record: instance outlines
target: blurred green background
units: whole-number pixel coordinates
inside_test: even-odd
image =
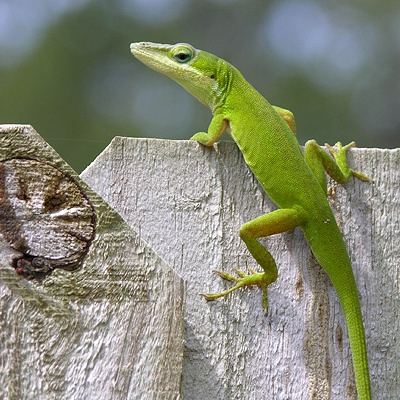
[[[400,148],[400,2],[396,0],[325,1],[317,0],[283,0],[272,1],[250,0],[91,0],[0,0],[0,123],[30,123],[60,154],[78,172],[84,169],[116,135],[176,139],[188,139],[195,132],[206,129],[211,118],[210,112],[171,80],[144,67],[130,53],[129,46],[132,41],[151,41],[168,43],[185,42],[218,55],[234,64],[257,89],[272,103],[292,110],[296,117],[300,144],[314,137],[319,143],[356,140],[359,147]]]

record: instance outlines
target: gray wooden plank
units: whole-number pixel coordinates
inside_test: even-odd
[[[183,352],[183,323],[182,312],[183,282],[153,250],[131,230],[115,211],[93,192],[41,137],[30,126],[12,125],[0,125],[0,306],[0,399],[180,399]]]
[[[270,308],[268,317],[261,310],[261,295],[258,289],[244,290],[212,303],[205,302],[198,294],[204,292],[214,292],[229,286],[210,274],[213,269],[257,268],[238,237],[237,232],[241,224],[275,208],[251,174],[234,143],[221,141],[212,148],[205,148],[194,142],[116,137],[109,146],[80,176],[121,214],[126,222],[186,281],[185,304],[185,356],[181,395],[187,399],[259,399],[310,399],[318,393],[318,398],[343,400],[354,398],[355,385],[344,318],[336,295],[327,277],[314,260],[301,232],[297,230],[263,240],[276,259],[280,273],[278,280],[269,289]],[[376,180],[375,185],[353,179],[343,187],[330,182],[330,188],[334,196],[329,198],[347,243],[359,289],[365,323],[372,379],[373,399],[394,399],[400,397],[399,367],[400,349],[396,342],[400,329],[399,248],[396,243],[399,231],[399,178],[400,150],[354,149],[350,151],[351,166]]]

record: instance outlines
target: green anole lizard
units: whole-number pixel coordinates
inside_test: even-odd
[[[206,146],[212,146],[225,130],[229,131],[242,153],[246,162],[267,194],[280,208],[242,225],[239,234],[253,257],[263,269],[262,274],[252,271],[248,275],[237,269],[238,278],[224,271],[216,271],[222,278],[236,282],[235,286],[223,292],[203,295],[208,300],[214,300],[242,287],[256,285],[263,287],[263,306],[266,311],[268,307],[267,286],[277,279],[278,273],[275,261],[266,248],[259,243],[258,238],[288,231],[298,227],[302,229],[316,259],[328,275],[336,291],[343,309],[348,329],[359,400],[371,399],[370,383],[365,335],[357,289],[349,257],[341,234],[327,200],[327,185],[325,170],[337,183],[346,183],[353,175],[362,180],[371,181],[368,177],[349,168],[346,153],[349,148],[355,146],[354,142],[343,147],[338,141],[335,149],[329,146],[330,156],[313,139],[307,142],[303,153],[295,135],[295,122],[291,112],[272,105],[248,83],[237,69],[227,62],[209,53],[198,50],[187,44],[166,45],[147,42],[137,42],[130,45],[132,54],[147,66],[173,79],[212,110],[213,116],[207,132],[198,132],[191,138]]]

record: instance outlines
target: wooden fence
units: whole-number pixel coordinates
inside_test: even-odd
[[[296,230],[263,240],[277,260],[280,276],[269,289],[270,308],[267,317],[263,314],[259,289],[249,289],[238,292],[225,299],[207,303],[198,293],[218,291],[228,286],[210,272],[214,269],[258,268],[236,234],[241,224],[274,208],[248,169],[234,143],[223,142],[207,149],[194,142],[117,137],[79,177],[29,125],[0,125],[0,399],[241,399],[355,399],[355,386],[346,327],[337,297],[327,277],[315,261],[300,231]],[[359,289],[366,331],[374,400],[400,399],[400,252],[398,243],[400,230],[400,150],[351,149],[350,165],[376,180],[374,185],[354,179],[343,187],[330,182],[330,201],[347,243]]]

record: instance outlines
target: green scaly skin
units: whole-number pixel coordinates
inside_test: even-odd
[[[357,289],[349,257],[342,237],[326,198],[327,190],[325,171],[339,183],[346,183],[353,175],[362,180],[371,181],[368,177],[350,169],[347,163],[346,151],[353,146],[354,142],[346,146],[336,143],[336,149],[329,147],[331,155],[327,153],[313,140],[306,142],[304,155],[296,139],[294,118],[290,111],[273,106],[248,83],[237,69],[227,62],[209,53],[198,50],[187,44],[168,45],[145,42],[131,43],[131,53],[149,67],[173,79],[204,104],[212,109],[213,117],[207,132],[198,132],[191,138],[206,146],[212,146],[224,131],[228,130],[242,152],[246,162],[268,195],[281,208],[243,224],[239,235],[256,261],[263,269],[262,274],[251,271],[248,275],[237,269],[238,278],[223,271],[216,271],[222,278],[237,282],[235,286],[225,292],[203,295],[208,300],[214,300],[245,286],[257,285],[263,287],[263,305],[265,312],[268,308],[267,287],[277,279],[278,271],[273,257],[256,239],[290,230],[297,227],[301,228],[317,260],[329,276],[336,291],[343,309],[348,329],[359,400],[371,400],[370,381],[365,336]]]

